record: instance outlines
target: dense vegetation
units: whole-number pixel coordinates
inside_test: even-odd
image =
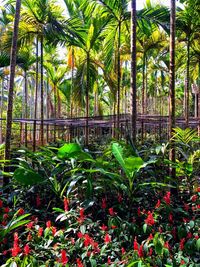
[[[199,96],[200,76],[200,5],[199,0],[184,0],[176,7],[175,0],[171,0],[171,8],[148,1],[143,9],[136,11],[135,6],[139,1],[117,0],[64,0],[62,5],[58,0],[23,0],[9,1],[5,0],[0,10],[0,64],[1,94],[0,117],[5,119],[0,126],[0,156],[1,172],[4,182],[0,192],[0,263],[2,267],[51,267],[121,266],[200,267],[200,219],[199,215],[200,203],[200,145],[199,130],[188,128],[191,116],[200,119],[200,100]],[[44,119],[74,118],[83,116],[87,117],[84,132],[85,146],[76,138],[70,144],[60,138],[51,144],[46,144]],[[16,131],[12,129],[12,117],[39,119],[40,137],[40,146],[35,152],[23,147],[19,149],[9,146],[16,137]],[[147,115],[149,114],[169,116],[169,139],[160,144],[153,143],[152,132],[148,133],[149,139],[143,140],[144,127],[136,137],[136,125],[137,114]],[[116,115],[113,138],[108,144],[102,142],[89,144],[88,116],[101,115]],[[122,113],[130,114],[130,126],[127,140],[120,140],[120,127],[119,118]],[[179,116],[183,116],[185,129],[175,127],[175,119]],[[27,124],[22,128],[27,138]]]

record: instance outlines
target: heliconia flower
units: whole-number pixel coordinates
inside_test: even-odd
[[[38,232],[38,236],[41,237],[43,233],[43,228],[41,227],[39,227]]]
[[[138,255],[140,258],[144,257],[143,248],[143,244],[142,244],[139,249],[138,251]]]
[[[108,227],[103,224],[104,225],[100,226],[100,229],[103,231],[107,231],[108,229]]]
[[[75,243],[75,239],[73,238],[69,239],[71,240],[71,244],[74,245]]]
[[[151,241],[153,238],[153,236],[151,232],[148,238],[148,241]]]
[[[78,238],[83,238],[84,235],[80,232],[77,233]]]
[[[46,222],[46,226],[47,228],[51,228],[51,221],[50,220]]]
[[[6,254],[7,256],[8,251],[9,250],[4,250],[2,254],[5,256]]]
[[[32,222],[30,222],[25,226],[29,229],[33,229],[32,228],[34,224],[34,222],[30,221]]]
[[[10,210],[10,208],[9,207],[5,207],[4,209],[4,213],[8,213]]]
[[[171,201],[170,199],[171,193],[172,192],[167,191],[169,192],[166,192],[165,196],[163,198],[166,204],[169,205],[170,205]]]
[[[88,234],[85,234],[84,237],[84,246],[86,247],[92,244],[93,240]]]
[[[30,232],[27,237],[27,241],[31,241],[32,240],[32,236]]]
[[[76,220],[80,223],[82,223],[84,221],[85,217],[84,212],[84,208],[80,208],[79,213],[79,218]]]
[[[20,242],[19,241],[18,233],[16,231],[14,234],[14,242],[16,243]]]
[[[137,212],[138,216],[141,216],[141,211],[140,207],[138,207]]]
[[[149,250],[149,254],[147,255],[151,256],[153,253],[153,251],[152,246]]]
[[[194,237],[197,241],[199,238],[199,236],[197,235]]]
[[[107,205],[106,202],[106,198],[102,198],[102,202],[101,205],[102,209],[106,209]]]
[[[115,216],[116,213],[115,213],[113,208],[109,208],[109,213],[111,216]]]
[[[173,223],[173,217],[172,213],[170,213],[168,219],[170,223]]]
[[[165,245],[163,246],[169,250],[170,249],[169,245],[169,241],[167,241],[163,244]]]
[[[122,255],[126,253],[126,251],[124,247],[122,247],[121,250]]]
[[[108,257],[107,262],[108,266],[109,265],[112,263],[110,257]]]
[[[197,190],[197,192],[200,192],[200,187],[198,187]]]
[[[3,206],[3,202],[0,198],[0,208],[4,207]]]
[[[116,229],[118,227],[115,225],[111,225],[112,230],[113,229]]]
[[[158,199],[157,204],[156,202],[155,209],[156,209],[160,207],[161,203],[160,199]]]
[[[119,192],[118,195],[118,203],[121,203],[123,200],[123,198],[121,194]]]
[[[9,218],[9,214],[5,213],[4,215],[3,213],[3,219],[6,220]]]
[[[181,251],[182,250],[184,249],[185,238],[182,238],[180,241],[179,246]]]
[[[107,244],[111,242],[111,238],[109,234],[106,234],[104,238],[105,245],[106,244]]]
[[[65,250],[61,250],[61,261],[62,265],[66,265],[68,261],[68,259],[67,254]]]
[[[53,226],[51,230],[52,230],[52,234],[54,237],[57,231],[56,227]]]
[[[155,224],[154,217],[153,219],[153,214],[149,211],[148,210],[148,215],[146,220],[145,221],[146,224],[152,226]]]
[[[197,195],[193,195],[191,198],[192,203],[193,202],[197,202],[195,201],[199,198],[198,197]]]
[[[184,203],[184,210],[187,211],[188,211],[190,207],[189,206],[187,203]]]
[[[41,199],[39,195],[40,194],[37,194],[36,199],[36,207],[40,207],[41,205]]]
[[[181,260],[180,264],[183,265],[185,264],[185,261],[183,260]]]
[[[137,238],[135,236],[133,247],[135,251],[138,251],[139,249],[137,241]]]
[[[30,248],[28,244],[27,243],[24,247],[24,253],[25,255],[29,255],[30,253]]]
[[[11,248],[12,257],[15,257],[19,255],[17,254],[19,254],[21,250],[18,244],[16,243],[14,243],[13,248]]]
[[[64,210],[65,212],[69,210],[69,199],[65,197],[64,198],[64,202],[63,200],[64,204]]]
[[[84,267],[84,266],[80,259],[78,259],[80,258],[76,259],[77,265],[77,267]]]
[[[25,212],[23,208],[20,208],[17,213],[19,215],[23,215]]]
[[[193,237],[193,236],[191,232],[188,232],[187,237],[189,239]]]

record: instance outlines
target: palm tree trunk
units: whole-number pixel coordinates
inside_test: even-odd
[[[170,86],[169,91],[170,89],[169,102],[169,138],[171,139],[173,135],[173,129],[175,126],[175,31],[176,11],[176,0],[171,0],[171,4],[170,21],[170,71],[169,69],[170,75]],[[173,141],[171,141],[170,158],[171,162],[175,162],[176,157],[175,152],[175,145]],[[171,171],[171,174],[174,179],[176,174],[175,172],[175,168],[174,167]]]
[[[41,121],[40,132],[41,136],[40,137],[42,147],[44,144],[44,86],[43,77],[44,79],[43,74],[43,35],[41,35],[41,70],[40,68],[41,74],[40,72],[41,76],[41,101],[40,105],[41,109]]]
[[[35,91],[34,108],[34,119],[35,121],[33,125],[33,151],[37,150],[36,149],[36,130],[37,126],[36,122],[37,116],[38,98],[38,92],[39,76],[39,55],[38,48],[39,44],[38,39],[38,35],[36,38],[36,68],[35,85]]]
[[[1,122],[0,129],[0,145],[3,141],[3,119],[2,121],[3,117],[4,103],[4,75],[2,75],[2,79],[1,86],[2,86],[1,91],[1,109],[0,114],[1,120],[0,124]]]
[[[136,17],[136,0],[132,0],[131,3],[131,125],[132,135],[132,139],[135,144],[136,140],[136,131],[137,109],[137,96],[136,77],[137,70],[136,61],[136,22],[137,24]]]
[[[10,67],[10,71],[9,90],[8,96],[7,113],[6,129],[5,148],[5,157],[6,161],[11,159],[11,153],[10,149],[11,143],[12,125],[13,107],[13,100],[14,88],[15,68],[16,66],[17,48],[18,31],[20,16],[21,0],[16,0],[15,18],[14,22],[14,26],[12,40],[11,52]],[[8,177],[4,177],[3,181],[4,185],[8,184],[9,180],[9,178]]]
[[[120,53],[121,39],[121,22],[119,22],[118,29],[118,38],[117,55],[117,80],[118,78],[117,85],[117,126],[116,124],[117,131],[116,135],[117,139],[119,138],[120,124],[120,112],[121,94],[121,57]]]
[[[185,95],[185,124],[187,128],[189,125],[189,98],[190,82],[190,68],[189,70],[190,66],[190,36],[188,36],[187,45],[187,61],[186,74],[186,78]]]
[[[27,72],[25,69],[24,76],[24,83],[25,81],[24,85],[24,89],[25,105],[25,117],[27,120],[28,116],[28,95],[27,80]],[[27,129],[27,123],[25,123],[25,145],[27,148],[27,132],[28,134]]]
[[[85,142],[86,146],[88,145],[89,141],[89,129],[88,125],[89,115],[89,97],[90,81],[90,75],[89,70],[90,56],[88,52],[87,54],[87,70],[86,87],[86,119],[85,136]]]

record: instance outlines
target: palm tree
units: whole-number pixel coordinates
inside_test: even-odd
[[[8,98],[7,113],[6,129],[5,148],[5,160],[10,160],[11,156],[10,146],[11,144],[12,125],[12,121],[13,101],[14,82],[15,74],[16,61],[17,53],[17,48],[18,30],[20,17],[21,1],[22,0],[16,0],[16,7],[14,23],[13,34],[11,52],[10,71],[9,90]],[[3,182],[5,186],[9,181],[7,177],[4,177],[4,178]]]
[[[170,86],[169,91],[170,89],[169,100],[169,138],[171,139],[173,135],[173,130],[175,127],[175,32],[176,12],[176,0],[171,0],[171,4],[170,21]],[[175,151],[175,144],[171,141],[170,160],[174,163],[176,158]],[[175,168],[173,168],[171,173],[173,178],[175,178]]]
[[[136,142],[136,130],[137,110],[137,93],[136,74],[137,69],[136,58],[136,40],[137,36],[136,31],[136,23],[137,25],[136,16],[136,0],[132,0],[131,3],[131,124],[132,128],[131,129],[133,142]]]

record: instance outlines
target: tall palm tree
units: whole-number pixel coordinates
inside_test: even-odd
[[[16,4],[15,15],[13,33],[12,42],[11,53],[10,70],[9,89],[8,99],[7,112],[6,130],[5,147],[5,159],[10,161],[11,155],[10,147],[11,145],[12,123],[13,99],[14,86],[15,70],[16,64],[17,50],[17,46],[18,30],[20,17],[21,1],[22,0],[16,0]],[[4,185],[8,183],[9,181],[7,177],[6,178],[5,176],[3,181]]]
[[[173,128],[175,128],[175,32],[176,12],[176,0],[171,0],[171,4],[170,21],[170,86],[169,91],[170,89],[169,96],[169,138],[171,139],[173,135]],[[174,142],[171,142],[170,159],[174,163],[176,158],[175,150],[175,146]],[[176,173],[175,172],[175,168],[173,168],[171,173],[173,178],[175,178]]]
[[[136,74],[137,69],[136,56],[136,40],[137,36],[136,31],[136,26],[137,22],[136,17],[136,0],[132,0],[131,3],[131,129],[133,142],[136,142],[136,130],[137,110],[137,93]]]

